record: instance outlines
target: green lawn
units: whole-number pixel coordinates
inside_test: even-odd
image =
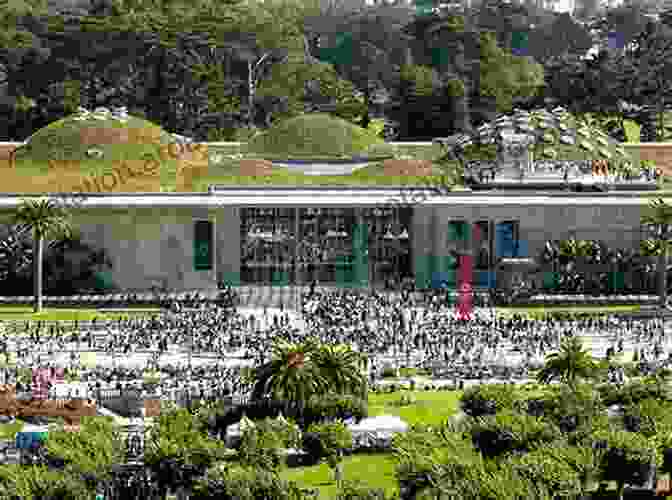
[[[68,309],[46,308],[40,313],[33,313],[33,306],[8,306],[2,305],[0,308],[0,322],[12,320],[36,321],[40,320],[47,321],[75,321],[73,320],[85,321],[94,319],[105,320],[124,318],[131,316],[146,315],[153,315],[161,312],[160,307],[148,307],[126,308],[113,312],[103,312],[96,309],[78,308],[80,309]]]
[[[392,415],[398,416],[411,426],[420,423],[437,426],[441,425],[448,418],[457,413],[459,406],[459,401],[462,391],[402,391],[393,393],[369,393],[369,416]],[[402,394],[410,396],[415,399],[415,404],[403,407],[395,406],[395,402],[399,401]]]
[[[15,439],[17,433],[20,432],[24,425],[22,421],[17,419],[14,423],[0,424],[0,440],[11,440]]]
[[[502,307],[497,307],[496,310],[499,316],[509,317],[515,313],[526,315],[538,316],[553,312],[598,313],[631,312],[637,312],[641,309],[639,305],[634,304],[632,305],[608,305],[610,306],[598,305],[594,306],[588,305],[582,305],[576,306],[570,305],[550,306],[542,305],[538,306]]]
[[[373,488],[384,488],[388,496],[399,491],[397,480],[395,476],[395,464],[392,454],[358,454],[343,458],[343,480],[359,481]],[[331,471],[327,465],[323,463],[315,466],[295,468],[286,470],[280,474],[283,479],[294,481],[302,488],[319,489],[320,493],[319,500],[330,500],[336,498],[337,488]]]

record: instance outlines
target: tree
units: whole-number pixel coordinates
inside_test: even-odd
[[[93,489],[98,481],[109,479],[113,465],[120,463],[124,456],[124,444],[120,437],[120,430],[109,417],[82,417],[80,432],[70,432],[63,430],[50,430],[45,446],[48,459],[52,462],[58,458],[66,469],[76,475],[89,478],[89,486]]]
[[[543,68],[528,57],[512,56],[496,46],[494,39],[490,34],[481,36],[480,55],[479,95],[495,98],[497,105],[497,111],[502,112],[510,111],[515,99],[519,100],[533,97],[544,83]]]
[[[43,260],[44,242],[46,238],[56,238],[69,237],[72,230],[69,210],[52,199],[25,199],[16,209],[12,217],[12,223],[18,225],[20,230],[30,230],[33,234],[33,253],[35,257],[33,262],[34,294],[35,301],[34,312],[38,313],[42,311]]]
[[[672,239],[672,208],[661,198],[650,202],[648,209],[649,213],[642,217],[642,223],[647,226],[652,230],[655,240],[659,242],[663,250],[659,253],[658,266],[658,289],[661,307],[665,307],[667,302],[666,270],[670,239]]]
[[[536,61],[543,64],[551,57],[559,57],[566,55],[582,56],[592,47],[594,42],[588,30],[572,18],[569,13],[564,13],[554,17],[552,22],[535,27],[530,30],[527,46],[527,55],[534,57]]]
[[[328,392],[328,381],[324,379],[315,362],[315,356],[318,344],[310,340],[300,344],[278,343],[273,346],[272,359],[255,370],[255,381],[251,397],[254,401],[269,396],[274,399],[285,400],[292,403],[297,403],[308,400],[312,396]]]
[[[145,463],[156,477],[163,499],[169,490],[184,489],[192,484],[193,479],[201,475],[217,460],[223,458],[225,448],[224,443],[206,436],[203,427],[200,422],[185,409],[181,409],[168,413],[162,413],[149,431],[145,447]]]
[[[340,76],[353,83],[363,96],[362,114],[360,124],[363,128],[367,128],[371,120],[370,113],[375,108],[380,108],[383,102],[377,103],[376,93],[387,94],[397,83],[400,63],[404,60],[408,47],[408,36],[404,35],[402,28],[410,19],[410,10],[383,6],[374,6],[358,12],[336,10],[322,11],[320,15],[307,18],[305,22],[305,28],[309,38],[315,40],[318,46],[320,60],[333,65]]]
[[[344,394],[363,395],[366,400],[367,390],[366,377],[363,373],[362,367],[363,357],[361,354],[353,350],[347,345],[321,345],[317,350],[313,357],[316,368],[322,377],[328,381],[331,391],[338,394]]]
[[[544,444],[537,449],[523,455],[509,457],[507,465],[523,477],[527,479],[537,488],[545,492],[550,496],[558,495],[573,498],[582,492],[582,487],[579,476],[575,468],[571,467],[561,456],[559,457],[553,453],[555,447],[549,444]]]
[[[567,384],[571,387],[576,387],[579,379],[592,377],[595,367],[593,360],[588,351],[584,350],[582,342],[579,337],[574,336],[569,339],[565,339],[561,345],[559,352],[548,355],[544,366],[538,375],[538,379],[545,384],[558,377],[562,382]]]
[[[259,498],[279,500],[299,500],[305,497],[304,493],[295,483],[282,480],[276,472],[262,469],[242,467],[236,464],[217,463],[206,472],[205,476],[197,481],[193,491],[194,500],[217,498],[228,500],[255,500]]]
[[[667,131],[663,119],[663,113],[672,103],[672,86],[669,82],[672,72],[672,30],[668,27],[650,21],[642,31],[634,38],[630,47],[622,53],[617,60],[621,71],[619,79],[622,85],[631,91],[626,101],[642,106],[638,120],[642,126],[640,130],[641,142],[650,142],[663,140]]]
[[[66,472],[49,470],[46,466],[27,466],[19,464],[9,464],[0,466],[0,495],[4,498],[14,500],[32,498],[47,498],[57,500],[74,500],[89,497],[91,493],[86,487],[83,481],[75,476]]]
[[[603,479],[607,481],[616,481],[618,485],[618,500],[623,500],[624,488],[626,483],[637,484],[642,484],[647,480],[646,473],[650,473],[650,466],[655,466],[657,458],[655,443],[640,434],[619,430],[607,430],[596,433],[596,438],[607,443],[601,467],[604,472]]]

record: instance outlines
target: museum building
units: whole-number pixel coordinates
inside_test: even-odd
[[[504,191],[459,191],[436,194],[430,190],[414,189],[413,203],[399,203],[400,188],[346,187],[212,187],[208,193],[139,193],[89,194],[73,212],[73,221],[85,242],[107,250],[113,264],[108,276],[115,287],[126,290],[148,290],[155,286],[172,290],[216,289],[218,283],[245,284],[307,284],[317,279],[321,284],[364,287],[392,278],[412,277],[419,288],[438,281],[455,281],[457,255],[473,255],[473,278],[475,287],[495,287],[499,262],[506,257],[538,257],[547,240],[568,238],[597,239],[617,248],[636,248],[645,236],[641,228],[641,214],[655,193],[626,191],[603,193]],[[0,196],[1,211],[8,213],[21,202],[23,195],[5,194]]]

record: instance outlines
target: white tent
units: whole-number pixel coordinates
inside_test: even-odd
[[[406,432],[410,426],[400,418],[396,416],[386,415],[381,416],[365,418],[358,424],[352,424],[348,426],[351,431],[368,431],[397,432]]]

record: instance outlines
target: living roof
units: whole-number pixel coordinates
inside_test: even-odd
[[[56,121],[40,129],[27,139],[25,143],[16,149],[14,169],[15,173],[25,177],[29,189],[32,177],[41,177],[52,172],[57,165],[66,166],[70,174],[77,174],[82,178],[110,173],[121,163],[127,160],[141,160],[148,157],[159,159],[159,146],[177,142],[175,138],[159,126],[145,119],[129,115],[122,118],[110,113],[89,113],[85,109]],[[175,183],[175,162],[167,161],[161,170],[162,183]],[[101,156],[92,155],[93,150],[97,150]],[[19,180],[16,189],[23,185],[23,181]]]
[[[507,129],[516,134],[528,134],[535,138],[532,147],[535,160],[575,160],[606,159],[616,163],[629,161],[634,163],[634,159],[625,149],[620,142],[616,141],[600,130],[562,108],[557,108],[552,111],[537,109],[530,112],[519,110],[509,114],[501,114],[494,120],[481,126],[472,133],[458,135],[452,139],[456,144],[478,146],[495,146],[498,133]]]
[[[350,156],[361,153],[374,144],[383,144],[384,140],[368,130],[355,125],[340,118],[324,113],[312,113],[302,115],[276,123],[266,131],[255,136],[248,142],[248,150],[252,153],[282,155],[311,155],[320,156],[343,155]]]

